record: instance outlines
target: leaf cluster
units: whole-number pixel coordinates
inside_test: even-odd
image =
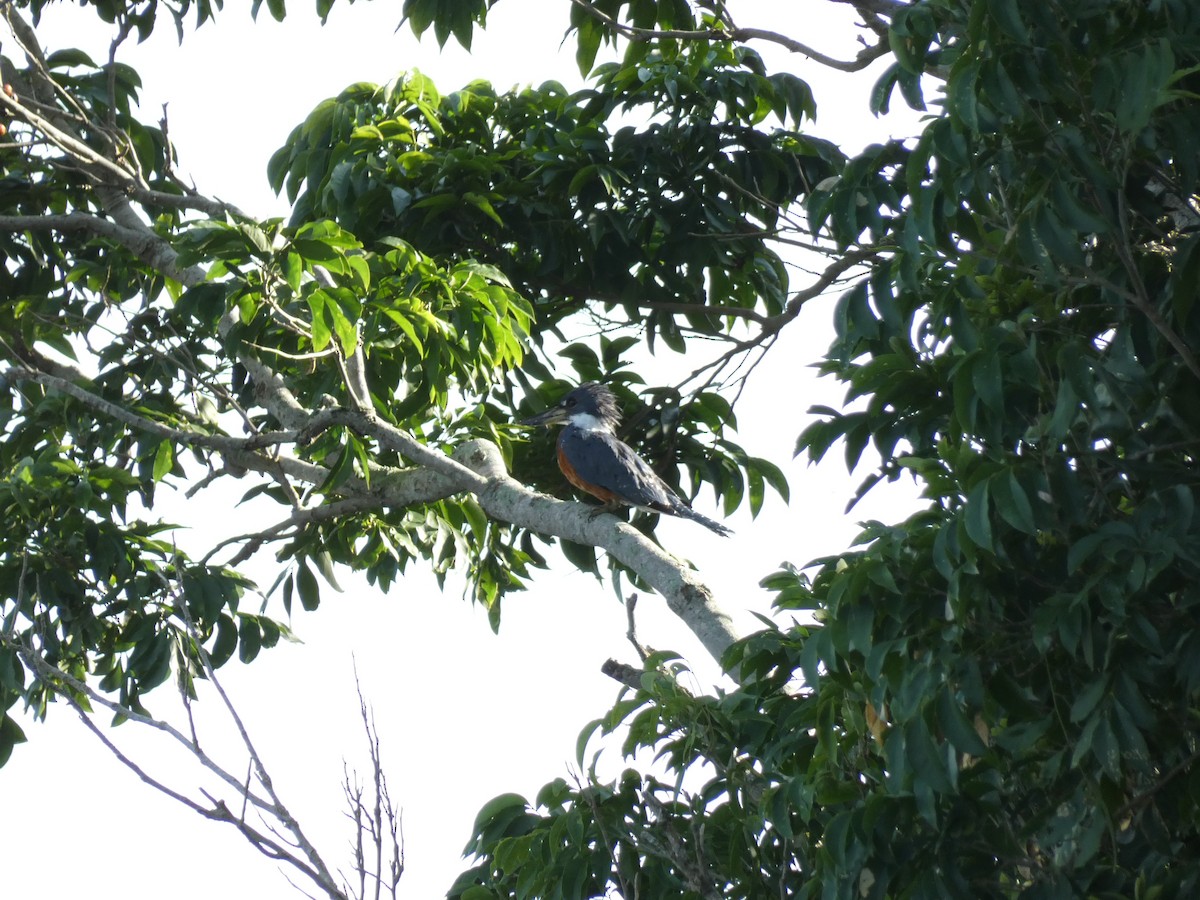
[[[773,236],[790,227],[789,207],[842,163],[837,148],[793,131],[813,115],[811,92],[798,77],[767,74],[758,55],[742,47],[668,42],[598,69],[589,89],[571,94],[555,83],[502,94],[480,81],[447,96],[417,72],[383,86],[355,85],[317,107],[273,158],[267,177],[296,203],[290,221],[256,221],[201,195],[177,176],[164,128],[140,121],[138,74],[117,60],[99,64],[75,49],[2,66],[19,105],[0,157],[1,340],[12,378],[4,383],[2,461],[14,525],[0,542],[8,570],[5,639],[35,648],[52,667],[98,679],[132,707],[174,667],[182,680],[193,672],[183,598],[203,596],[191,624],[218,664],[236,653],[247,662],[287,630],[263,615],[269,595],[312,610],[341,565],[356,568],[387,590],[415,559],[429,562],[440,579],[459,565],[498,625],[501,598],[546,562],[547,539],[490,520],[471,497],[382,508],[371,493],[414,472],[397,450],[342,424],[299,436],[280,396],[307,413],[364,405],[383,422],[446,452],[475,437],[496,442],[519,479],[566,495],[544,439],[517,439],[507,424],[554,401],[571,380],[608,380],[623,394],[628,439],[686,496],[710,485],[727,513],[746,503],[757,514],[769,488],[788,495],[779,466],[751,454],[734,439],[735,410],[713,386],[644,389],[633,358],[644,343],[684,353],[697,337],[724,341],[741,353],[734,328],[784,313],[790,280]],[[254,471],[238,502],[282,509],[283,521],[259,532],[226,536],[235,564],[270,544],[284,567],[258,613],[242,608],[248,580],[172,545],[170,525],[142,518],[167,488],[241,478]],[[145,37],[165,9],[181,30],[185,15],[207,22],[221,3],[90,4],[119,35]],[[2,685],[5,709],[20,696],[42,713],[46,696],[9,651],[13,674]],[[405,14],[463,37],[462,14],[482,20],[483,6],[437,12],[410,2]],[[287,459],[321,475],[305,486],[287,480],[264,447],[288,443]],[[593,549],[564,547],[573,563],[597,570]]]
[[[818,409],[796,448],[816,461],[838,446],[852,469],[870,444],[883,460],[858,492],[906,475],[922,483],[927,506],[899,524],[867,523],[854,549],[767,578],[781,613],[796,616],[737,645],[725,661],[744,683],[727,696],[691,697],[661,671],[645,675],[640,693],[621,699],[600,728],[628,728],[623,752],[654,751],[667,776],[630,772],[613,782],[551,783],[532,805],[512,796],[478,826],[471,846],[479,864],[459,879],[456,896],[803,896],[1141,897],[1190,895],[1200,877],[1198,745],[1200,527],[1195,516],[1200,332],[1193,311],[1198,156],[1195,74],[1200,58],[1200,18],[1187,3],[932,2],[898,10],[889,31],[895,62],[879,81],[873,103],[883,110],[896,90],[912,105],[937,110],[917,140],[869,146],[806,200],[811,225],[843,245],[892,248],[839,302],[825,370],[848,384],[847,407]]]
[[[789,204],[832,171],[840,156],[831,145],[757,127],[777,106],[781,119],[808,110],[789,107],[788,91],[807,91],[802,82],[767,77],[756,55],[745,49],[687,47],[643,60],[639,66],[610,65],[596,71],[595,87],[571,94],[556,82],[499,95],[484,81],[442,97],[426,77],[412,72],[384,86],[356,85],[318,106],[272,159],[271,184],[295,201],[293,222],[328,216],[367,243],[384,235],[402,236],[436,260],[473,258],[501,268],[516,289],[534,302],[540,334],[590,305],[607,313],[616,310],[645,330],[647,339],[682,351],[685,332],[722,333],[734,322],[704,307],[730,307],[776,315],[785,304],[788,281],[782,262],[768,241]],[[610,130],[616,112],[651,121]]]

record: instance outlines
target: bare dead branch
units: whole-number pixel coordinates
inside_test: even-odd
[[[641,690],[641,680],[644,670],[609,658],[601,667],[601,673],[634,690]]]
[[[255,777],[270,799],[270,805],[260,807],[281,823],[316,875],[311,877],[333,896],[344,897],[322,858],[308,838],[299,823],[284,804],[274,788],[272,779],[246,728],[241,716],[229,697],[215,671],[207,651],[203,646],[187,613],[187,603],[182,601],[176,605],[185,619],[192,646],[207,678],[220,699],[236,729],[243,746],[248,753]],[[246,800],[251,794],[248,778],[241,796]]]
[[[625,635],[634,648],[640,659],[644,664],[651,652],[641,644],[637,636],[635,617],[635,611],[638,599],[638,595],[634,592],[625,602],[628,629]]]
[[[391,801],[382,762],[380,742],[372,711],[365,700],[356,664],[354,674],[361,721],[367,740],[371,770],[371,787],[370,810],[364,798],[364,787],[358,780],[357,772],[352,773],[344,762],[343,792],[349,808],[346,815],[354,825],[354,836],[351,842],[359,888],[356,900],[367,900],[369,882],[372,886],[371,895],[378,900],[385,888],[393,899],[397,897],[398,885],[404,870],[404,854],[400,818]],[[369,839],[373,859],[372,866],[367,866],[365,845]],[[385,875],[385,852],[387,856]]]

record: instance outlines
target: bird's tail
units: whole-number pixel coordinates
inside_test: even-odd
[[[733,534],[732,530],[722,524],[715,521],[705,516],[681,502],[673,511],[676,516],[694,521],[704,526],[714,532],[722,536],[729,536]]]

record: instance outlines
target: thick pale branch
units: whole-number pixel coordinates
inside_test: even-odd
[[[517,526],[601,548],[639,574],[664,597],[672,611],[689,626],[717,661],[738,635],[710,591],[685,564],[672,557],[632,527],[612,516],[598,516],[584,504],[562,501],[530,490],[509,477],[497,447],[479,440],[463,445],[452,457],[422,443],[371,414],[355,410],[333,409],[310,413],[301,429],[242,438],[197,433],[157,423],[104,399],[69,381],[24,367],[12,367],[6,371],[9,378],[39,383],[78,399],[98,413],[164,439],[221,453],[227,460],[245,468],[277,475],[280,471],[311,484],[322,484],[328,475],[326,468],[292,458],[269,456],[260,451],[276,449],[281,442],[311,440],[324,429],[339,425],[351,428],[404,455],[417,466],[410,469],[379,468],[369,480],[350,478],[338,488],[342,497],[355,500],[353,512],[375,507],[399,508],[443,499],[461,493],[473,493],[489,515]],[[299,516],[320,516],[319,512],[300,511]]]
[[[375,438],[384,448],[396,451],[411,461],[454,480],[461,485],[460,490],[468,490],[477,493],[486,486],[486,479],[438,450],[421,443],[402,431],[378,418],[373,412],[343,409],[334,409],[313,414],[310,426],[301,433],[302,439],[311,439],[323,429],[337,425],[349,427],[361,434]]]
[[[642,689],[642,677],[645,673],[643,669],[625,664],[613,659],[608,659],[601,667],[601,672],[625,686],[636,691]]]
[[[534,531],[601,548],[635,571],[663,596],[669,607],[694,633],[718,662],[738,635],[729,616],[718,605],[711,591],[687,566],[668,554],[631,526],[611,515],[594,516],[594,510],[581,503],[564,501],[530,490],[507,475],[499,449],[488,441],[473,441],[459,448],[454,457],[486,477],[486,488],[477,494],[481,506],[494,517]]]
[[[81,212],[52,215],[14,215],[0,216],[0,230],[10,232],[37,231],[54,231],[62,233],[74,233],[81,232],[105,239],[125,248],[166,277],[189,287],[202,282],[206,276],[200,267],[179,267],[177,255],[170,245],[135,217],[136,226],[127,221],[123,223],[98,216]]]

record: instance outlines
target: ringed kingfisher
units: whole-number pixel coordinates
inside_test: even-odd
[[[620,416],[615,395],[604,385],[590,381],[569,392],[559,403],[540,414],[521,421],[521,425],[542,426],[565,424],[557,439],[557,463],[571,484],[602,501],[609,510],[622,505],[642,508],[692,520],[723,536],[732,534],[731,530],[695,511],[669,487],[635,451],[615,435]]]

